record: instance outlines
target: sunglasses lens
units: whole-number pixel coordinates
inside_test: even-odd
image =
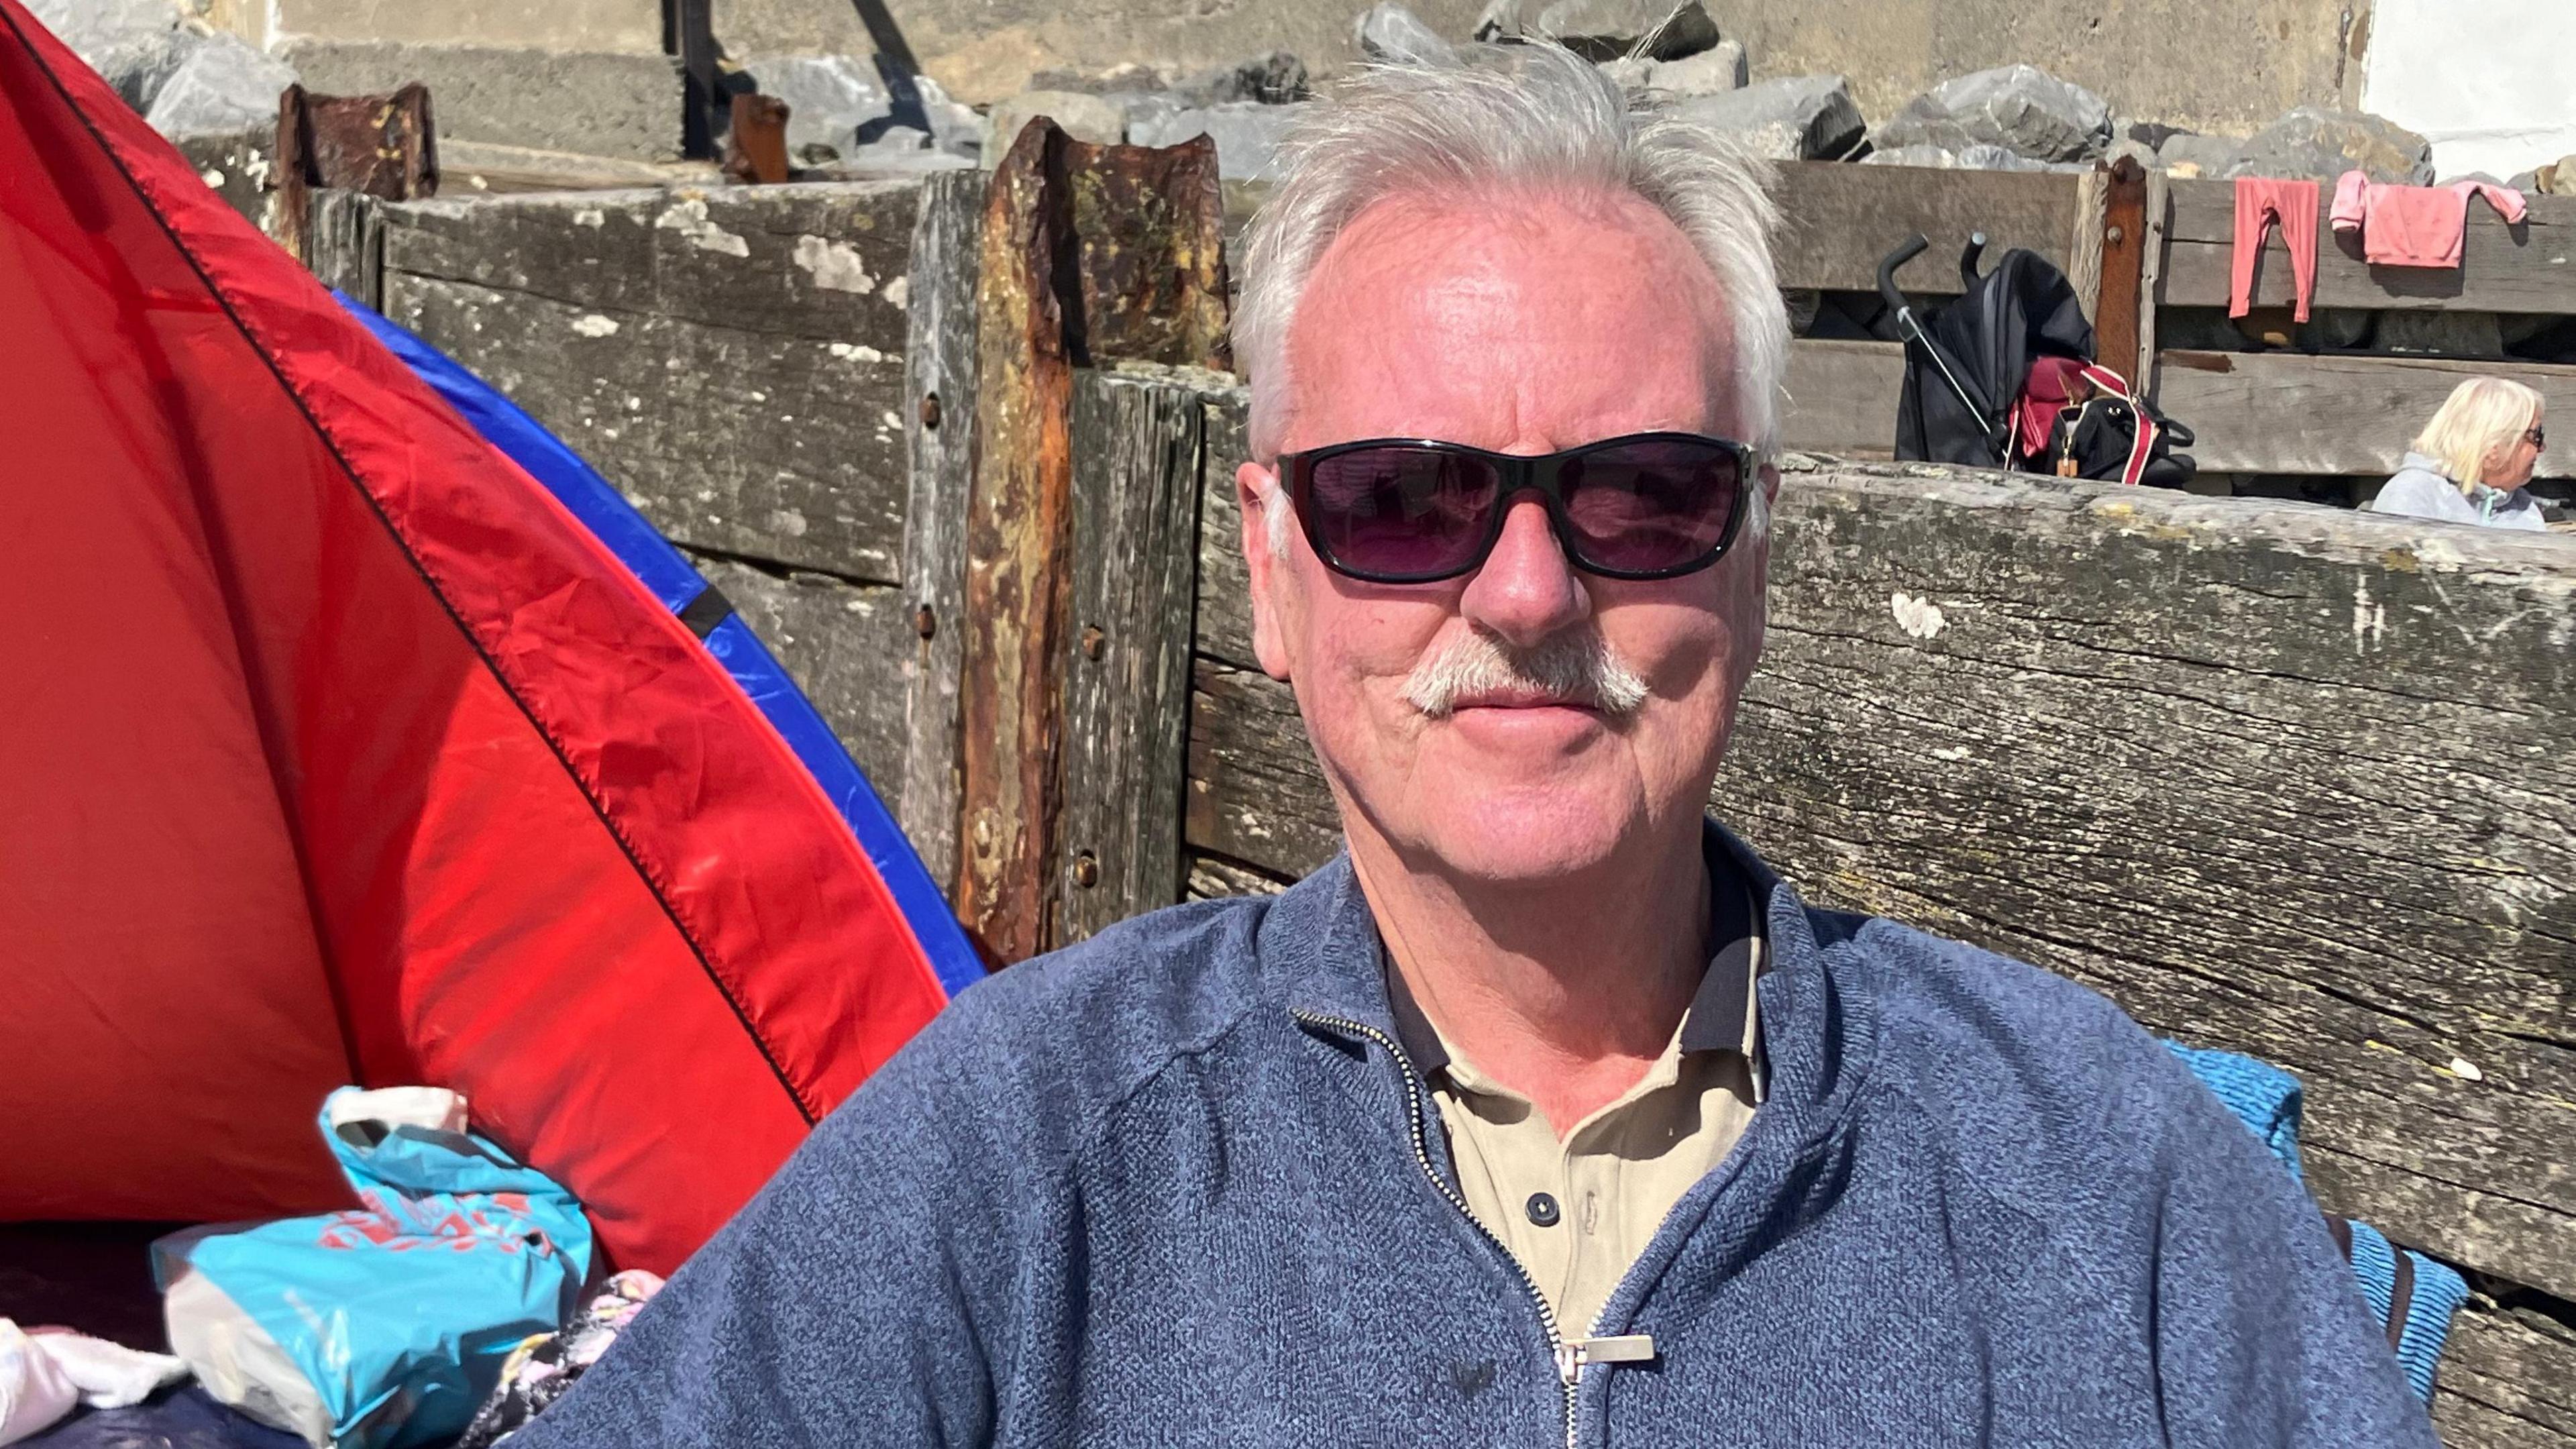
[[[1488,530],[1502,480],[1484,459],[1428,449],[1392,445],[1355,449],[1313,461],[1305,499],[1311,525],[1325,559],[1345,571],[1386,580],[1439,578],[1461,571],[1474,561]]]
[[[1578,455],[1568,463],[1562,475],[1571,545],[1579,563],[1618,573],[1649,574],[1686,569],[1704,561],[1721,542],[1741,502],[1745,481],[1738,451],[1712,442],[1680,439],[1653,439],[1619,444]]]

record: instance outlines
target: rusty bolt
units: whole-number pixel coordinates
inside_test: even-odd
[[[1099,867],[1096,859],[1089,851],[1077,855],[1073,863],[1073,875],[1077,886],[1087,889],[1096,886],[1099,878]]]
[[[1081,652],[1088,659],[1096,661],[1102,657],[1105,637],[1102,630],[1096,626],[1085,626],[1080,639]]]
[[[935,431],[939,426],[941,411],[940,399],[936,392],[926,392],[919,405],[919,415],[921,424],[927,429]]]
[[[2125,232],[2123,227],[2115,224],[2108,227],[2105,234],[2107,243],[2114,245],[2121,244],[2125,239]]]
[[[936,631],[936,621],[933,609],[929,605],[925,604],[918,607],[914,621],[918,636],[926,640],[932,638]]]

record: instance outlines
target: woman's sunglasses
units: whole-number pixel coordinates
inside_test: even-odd
[[[1541,496],[1560,546],[1574,566],[1607,577],[1642,580],[1676,577],[1707,567],[1725,552],[1739,526],[1756,457],[1749,445],[1697,434],[1658,432],[1616,437],[1540,456],[1510,455],[1429,439],[1371,439],[1281,455],[1279,465],[1293,509],[1318,556],[1333,570],[1358,580],[1391,584],[1428,583],[1467,574],[1486,561],[1512,504],[1525,491]]]

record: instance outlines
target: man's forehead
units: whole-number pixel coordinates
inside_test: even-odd
[[[1709,402],[1723,387],[1731,354],[1714,276],[1678,228],[1652,206],[1633,195],[1517,188],[1457,197],[1399,198],[1373,205],[1341,233],[1311,274],[1289,333],[1291,448],[1363,436],[1424,435],[1496,447],[1563,446],[1621,432],[1718,427]]]

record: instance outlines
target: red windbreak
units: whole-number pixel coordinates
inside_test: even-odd
[[[830,804],[722,668],[583,528],[371,340],[304,271],[249,227],[12,0],[0,0],[0,648],[10,665],[0,730],[0,1217],[122,1216],[209,1219],[309,1210],[339,1196],[311,1116],[330,1086],[432,1081],[467,1093],[478,1125],[580,1194],[617,1262],[668,1270],[769,1175],[809,1127],[945,1001],[899,914]]]

